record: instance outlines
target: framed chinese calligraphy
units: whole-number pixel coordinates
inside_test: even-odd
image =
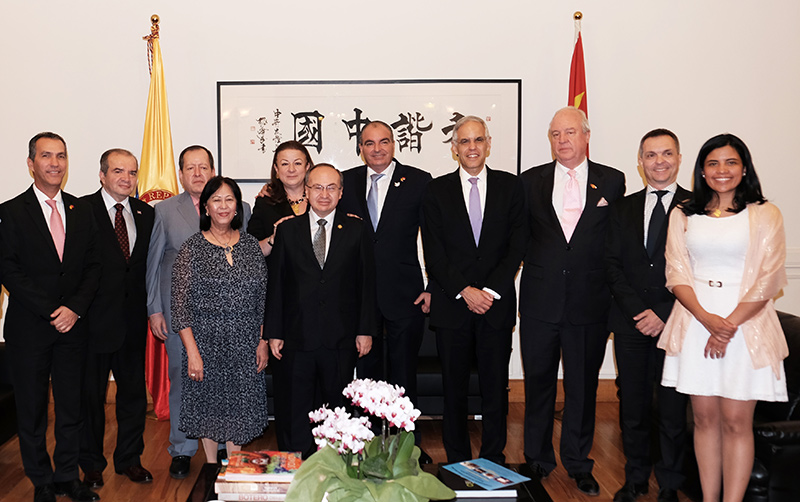
[[[520,169],[521,99],[521,80],[431,80],[217,82],[219,166],[220,172],[241,182],[264,182],[268,178],[274,150],[281,142],[294,139],[307,146],[315,162],[328,162],[343,170],[363,163],[357,144],[357,137],[361,129],[372,120],[383,120],[395,130],[395,155],[399,161],[429,171],[435,177],[456,169],[457,164],[449,149],[453,124],[464,115],[476,115],[487,121],[492,138],[491,154],[487,163],[493,168],[518,174]]]

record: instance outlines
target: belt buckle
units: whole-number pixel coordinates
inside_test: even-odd
[[[708,283],[709,287],[716,287],[720,288],[722,287],[722,283],[723,282],[719,281],[708,280]]]

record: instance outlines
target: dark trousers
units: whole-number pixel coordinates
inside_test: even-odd
[[[320,348],[309,351],[288,350],[284,348],[281,360],[274,362],[274,397],[278,447],[282,451],[300,451],[305,458],[317,450],[310,430],[316,425],[310,423],[308,413],[326,404],[331,408],[346,405],[346,399],[342,393],[345,386],[352,381],[357,356],[355,341],[351,346],[341,349]]]
[[[88,353],[86,362],[83,401],[83,425],[81,433],[81,447],[79,463],[84,472],[91,470],[102,471],[108,464],[103,452],[105,428],[105,401],[109,378],[109,372],[113,372],[116,385],[116,419],[118,427],[114,457],[114,467],[116,472],[121,472],[133,465],[139,465],[144,446],[143,437],[145,426],[147,399],[144,372],[145,347],[142,339],[146,333],[137,337],[133,335],[127,336],[123,345],[118,351],[111,353]]]
[[[650,337],[637,333],[614,333],[615,354],[619,374],[620,398],[620,420],[626,463],[625,470],[627,483],[646,483],[653,468],[651,453],[651,434],[653,419],[652,409],[654,393],[657,395],[658,439],[659,455],[655,465],[655,474],[661,488],[680,489],[685,477],[682,473],[684,455],[686,448],[686,418],[687,396],[679,393],[675,389],[660,385],[665,353],[656,347],[658,337]]]
[[[25,473],[34,485],[39,486],[50,483],[71,481],[79,477],[78,462],[81,422],[81,389],[83,381],[83,367],[86,350],[86,336],[74,327],[69,333],[59,334],[53,343],[45,346],[21,345],[15,342],[6,342],[10,372],[14,387],[18,421],[18,431],[21,456]],[[52,383],[55,418],[54,434],[56,443],[51,463],[46,444],[46,434],[48,418],[48,390]]]
[[[424,316],[420,310],[419,315],[393,320],[382,318],[379,332],[384,336],[373,337],[373,343],[371,351],[365,356],[357,360],[356,371],[358,378],[369,378],[375,380],[383,380],[394,385],[402,386],[405,390],[405,394],[417,407],[417,363],[424,330]],[[414,432],[416,445],[420,444],[421,436],[418,427]]]
[[[595,422],[596,398],[599,370],[603,362],[608,334],[604,323],[574,326],[565,321],[555,324],[543,322],[522,314],[520,328],[520,336],[526,395],[524,452],[527,461],[539,465],[549,472],[556,467],[555,454],[552,442],[554,412],[558,375],[559,361],[563,361],[563,380],[565,400],[562,422],[560,453],[561,461],[568,473],[573,474],[591,472],[594,461],[588,458],[592,446]]]
[[[475,458],[472,454],[467,424],[467,400],[471,363],[476,359],[480,386],[482,422],[482,441],[479,456],[501,464],[505,462],[504,450],[506,443],[506,422],[508,402],[508,368],[511,351],[511,329],[496,329],[491,327],[482,316],[475,314],[461,329],[436,328],[437,347],[442,366],[442,373],[444,397],[443,442],[449,463],[458,462]]]

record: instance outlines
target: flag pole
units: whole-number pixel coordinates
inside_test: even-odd
[[[574,39],[573,43],[577,42],[578,36],[581,30],[581,22],[583,15],[581,11],[576,11],[573,15],[575,31],[574,34]]]

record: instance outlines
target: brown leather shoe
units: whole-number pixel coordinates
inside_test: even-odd
[[[137,465],[132,465],[127,468],[120,473],[125,475],[132,481],[136,483],[141,483],[150,482],[154,479],[151,473],[140,465],[136,464]]]
[[[104,483],[101,471],[85,471],[84,482],[85,485],[91,488],[95,488],[102,487]]]

